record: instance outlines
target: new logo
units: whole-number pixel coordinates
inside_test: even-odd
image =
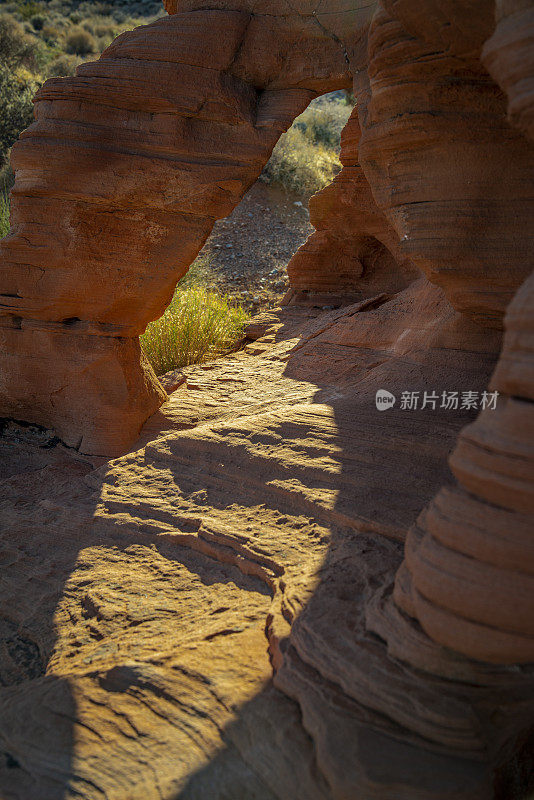
[[[376,403],[376,407],[379,411],[383,411],[393,407],[396,401],[396,399],[394,395],[386,390],[380,388],[376,393],[375,401]]]

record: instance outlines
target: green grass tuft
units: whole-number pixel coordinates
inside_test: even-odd
[[[10,216],[10,205],[8,192],[4,187],[0,187],[0,239],[6,236],[10,228],[10,224],[9,220]]]
[[[149,324],[145,332],[140,338],[141,347],[158,376],[168,371],[181,367],[210,360],[233,349],[241,338],[244,325],[248,318],[246,311],[240,306],[232,303],[227,297],[207,289],[201,284],[205,270],[202,265],[192,268],[192,274],[187,276],[177,287],[171,303],[161,318]]]

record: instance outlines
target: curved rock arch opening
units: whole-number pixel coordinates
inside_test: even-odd
[[[422,274],[402,252],[397,234],[377,205],[359,160],[360,123],[358,117],[358,107],[356,104],[341,136],[341,171],[330,184],[310,199],[310,220],[316,229],[295,255],[287,267],[295,302],[310,303],[337,300],[346,303],[362,300],[379,292],[393,293],[401,290]]]

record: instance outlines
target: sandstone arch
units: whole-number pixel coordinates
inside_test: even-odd
[[[50,80],[38,94],[36,119],[13,151],[17,173],[11,234],[2,244],[2,414],[51,426],[66,442],[86,452],[111,455],[122,452],[164,396],[149,368],[141,360],[136,336],[163,308],[218,217],[226,215],[259,173],[280,134],[316,94],[356,83],[361,134],[356,157],[357,123],[355,113],[344,137],[344,172],[313,204],[318,223],[328,198],[349,184],[348,217],[340,215],[337,228],[326,222],[289,268],[294,287],[301,291],[347,289],[346,270],[325,283],[324,259],[334,240],[345,255],[352,239],[363,249],[373,240],[381,243],[398,265],[401,283],[414,275],[412,262],[444,290],[451,304],[483,328],[500,328],[508,301],[532,270],[530,230],[534,216],[530,187],[534,160],[532,145],[506,122],[506,97],[480,62],[482,46],[493,29],[492,4],[477,0],[458,12],[457,5],[429,2],[417,10],[406,0],[352,8],[342,1],[327,13],[304,1],[297,6],[239,3],[236,11],[221,1],[202,11],[194,1],[169,6],[172,16],[119,37],[98,62],[82,66],[75,78]],[[520,620],[502,647],[476,608],[487,601],[497,541],[481,553],[474,528],[455,555],[450,532],[473,499],[460,489],[437,499],[420,524],[430,527],[420,547],[417,530],[409,537],[408,550],[412,587],[397,581],[397,600],[409,614],[416,614],[433,638],[470,656],[506,662],[531,658],[531,629]],[[524,130],[531,129],[531,106],[522,87],[531,79],[531,63],[525,58],[526,76],[519,80],[505,53],[513,53],[518,20],[503,19],[485,51],[485,62],[512,97],[512,119]],[[446,627],[439,620],[454,580],[466,581],[463,556],[484,561],[487,580],[480,583],[480,596],[463,597],[482,633],[476,642],[457,619]],[[492,441],[482,419],[461,440],[452,465],[467,491],[479,493],[476,443]],[[514,353],[531,300],[528,283],[511,310],[511,328],[495,381],[508,394],[516,393],[502,376],[509,364],[515,377]],[[533,511],[523,498],[532,487],[519,475],[520,486],[501,516],[519,521],[516,560],[508,565],[511,584],[528,547],[524,533]],[[517,457],[513,432],[519,416],[530,421],[530,384],[499,419],[502,436]],[[359,252],[350,250],[349,279],[359,291],[367,291],[358,271]],[[436,521],[443,500],[451,517],[445,527]],[[513,610],[502,605],[499,625],[509,627]],[[434,579],[423,559],[426,552],[433,556]],[[486,469],[495,476],[497,460]],[[517,14],[529,14],[522,3]]]
[[[36,96],[36,119],[12,151],[15,174],[11,233],[2,243],[2,368],[4,380],[0,404],[2,414],[52,427],[66,443],[89,453],[116,455],[131,443],[145,420],[166,397],[147,364],[142,361],[137,337],[149,321],[160,316],[171,297],[175,285],[195,257],[217,219],[228,214],[261,171],[279,137],[312,98],[328,90],[350,86],[349,67],[337,37],[330,36],[315,18],[294,13],[291,18],[224,10],[194,11],[183,3],[180,12],[117,38],[98,62],[82,65],[73,79],[50,79]]]
[[[87,452],[116,455],[132,441],[144,420],[165,397],[141,356],[135,336],[164,309],[177,282],[197,253],[217,218],[227,215],[262,168],[281,132],[315,95],[356,82],[359,118],[363,131],[358,150],[356,113],[344,134],[344,172],[311,205],[319,230],[293,261],[289,271],[296,290],[355,288],[361,293],[366,283],[353,243],[366,250],[375,238],[373,261],[399,264],[398,281],[387,279],[384,288],[397,288],[414,274],[412,261],[445,289],[454,306],[484,324],[499,327],[506,304],[531,269],[530,250],[532,149],[504,123],[504,97],[480,64],[480,49],[492,26],[491,7],[479,0],[465,17],[449,8],[450,30],[437,23],[445,11],[414,11],[407,3],[394,2],[348,9],[343,2],[327,12],[306,1],[293,6],[240,2],[233,11],[222,1],[203,11],[192,1],[168,6],[172,16],[122,36],[93,64],[83,65],[74,79],[50,79],[37,96],[36,120],[13,150],[16,173],[11,234],[2,244],[2,321],[4,385],[0,405],[4,415],[52,426],[67,443]],[[358,196],[359,212],[348,202],[349,215],[334,224],[323,219],[332,198]],[[338,252],[339,276],[325,278],[324,255],[333,249]]]

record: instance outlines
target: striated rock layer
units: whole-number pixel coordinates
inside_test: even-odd
[[[120,36],[95,63],[82,64],[73,78],[48,80],[36,97],[36,120],[12,150],[16,181],[12,196],[11,234],[1,244],[0,310],[2,343],[1,367],[5,376],[0,395],[0,414],[53,427],[64,441],[84,452],[112,455],[122,452],[137,434],[143,422],[166,398],[150,369],[141,362],[137,336],[169,304],[174,288],[203,244],[216,219],[227,215],[259,174],[281,133],[318,93],[351,85],[342,47],[313,20],[298,15],[274,17],[229,10],[184,11]]]
[[[415,6],[410,0],[386,0],[375,13],[369,35],[369,68],[356,76],[358,104],[362,133],[359,150],[360,161],[380,209],[384,211],[400,238],[401,251],[445,291],[453,306],[485,326],[501,327],[503,314],[518,287],[533,269],[531,236],[534,225],[534,205],[531,188],[534,175],[534,148],[506,119],[506,97],[480,63],[480,49],[494,25],[491,4],[480,1],[466,4],[430,2]]]
[[[527,789],[533,709],[533,461],[532,308],[533,146],[523,134],[532,130],[531,4],[521,0],[498,3],[496,21],[487,2],[383,0],[377,4],[256,2],[170,2],[171,17],[119,37],[97,63],[81,65],[75,78],[48,81],[37,97],[36,120],[16,145],[12,231],[2,244],[1,414],[47,426],[80,452],[68,452],[49,431],[5,424],[2,486],[0,669],[0,779],[6,798],[186,797],[477,800],[512,798]],[[343,136],[343,172],[311,205],[317,231],[291,263],[291,281],[301,296],[337,292],[354,303],[327,315],[296,305],[255,324],[268,330],[236,357],[191,370],[163,411],[153,415],[133,451],[127,447],[166,394],[140,356],[137,335],[163,308],[218,217],[228,213],[262,168],[280,134],[313,97],[354,80],[359,105]],[[498,404],[481,412],[439,404],[444,391],[486,391],[491,373]],[[438,398],[411,409],[398,400],[406,392]],[[398,398],[386,415],[374,403],[380,388]],[[102,465],[79,453],[122,456]],[[498,360],[503,313],[508,308],[504,348]]]
[[[422,279],[392,299],[372,307],[362,302],[327,314],[292,306],[270,317],[270,334],[254,343],[256,355],[245,353],[186,371],[186,380],[148,424],[132,452],[100,465],[50,442],[46,434],[11,427],[0,441],[3,457],[0,616],[0,783],[7,798],[45,800],[110,797],[258,800],[376,798],[483,800],[507,795],[520,773],[513,755],[532,717],[533,669],[478,664],[433,644],[412,624],[409,644],[442,667],[431,676],[391,655],[391,644],[368,629],[387,623],[384,592],[401,562],[403,538],[421,509],[449,477],[445,459],[460,430],[477,412],[424,408],[379,412],[374,405],[377,388],[444,391],[465,384],[481,392],[495,363],[500,338],[464,324],[438,289]]]
[[[534,662],[534,553],[532,535],[534,528],[534,326],[534,275],[530,276],[516,295],[507,312],[504,346],[489,388],[502,395],[496,414],[484,409],[475,423],[463,430],[449,462],[459,486],[442,490],[423,513],[410,533],[406,545],[406,561],[397,574],[395,589],[396,603],[410,615],[416,617],[433,640],[476,659],[497,663]],[[498,4],[499,25],[484,49],[484,59],[509,96],[509,119],[528,134],[534,135],[529,116],[532,100],[534,62],[526,51],[526,43],[532,36],[533,7],[531,3]]]
[[[295,254],[287,267],[293,294],[291,302],[317,301],[317,295],[323,293],[335,294],[346,302],[382,292],[393,293],[403,288],[420,273],[400,251],[398,236],[376,205],[368,183],[358,162],[358,147],[360,131],[356,107],[342,134],[340,158],[343,168],[330,185],[310,199],[310,220],[316,230]]]

